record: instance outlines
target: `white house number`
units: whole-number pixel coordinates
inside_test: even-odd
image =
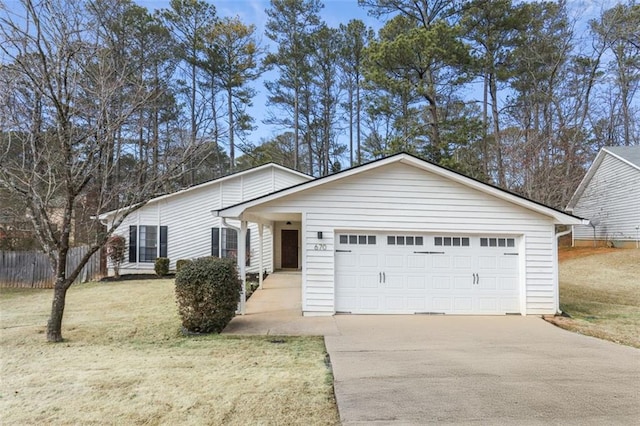
[[[327,249],[327,248],[326,244],[315,244],[314,248],[316,252],[317,251],[326,251]]]

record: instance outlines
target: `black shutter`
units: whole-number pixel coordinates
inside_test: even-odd
[[[160,257],[164,257],[164,258],[168,257],[167,254],[167,226],[160,226]]]
[[[250,257],[251,247],[251,230],[247,228],[246,235],[246,266],[250,266],[250,261],[251,261]]]
[[[211,255],[215,257],[220,257],[219,237],[219,233],[220,229],[218,228],[212,228],[211,231]]]
[[[137,226],[129,226],[129,262],[133,263],[137,263]]]

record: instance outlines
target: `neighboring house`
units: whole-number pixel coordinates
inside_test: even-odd
[[[275,164],[268,164],[240,172],[170,194],[154,198],[141,208],[130,214],[114,232],[126,238],[128,249],[120,269],[120,274],[143,273],[153,273],[155,258],[167,256],[170,260],[170,269],[175,270],[176,262],[181,259],[192,259],[211,255],[221,257],[239,257],[237,233],[240,222],[231,220],[226,222],[211,213],[216,210],[267,194],[312,179],[312,177]],[[260,249],[257,225],[251,224],[248,228],[243,242],[245,263],[249,272],[264,270],[271,271],[275,268],[271,261],[272,237],[269,229],[264,230],[262,241],[263,250]],[[118,211],[112,211],[98,216],[102,223],[113,222],[118,216]],[[263,251],[262,262],[258,256]]]
[[[638,247],[640,234],[640,146],[602,147],[571,199],[566,209],[570,213],[589,219],[591,225],[573,225],[573,246],[600,245],[609,245],[617,247]]]
[[[239,262],[241,273],[245,270],[242,259],[244,232],[254,224],[273,230],[273,241],[262,243],[272,248],[274,269],[300,269],[302,281],[302,310],[304,315],[332,315],[338,312],[365,314],[411,314],[420,313],[473,314],[553,314],[559,311],[556,225],[580,225],[586,221],[406,154],[402,153],[220,209],[216,216],[240,221]]]

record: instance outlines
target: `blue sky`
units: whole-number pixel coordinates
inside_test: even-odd
[[[263,46],[274,49],[269,39],[264,36],[264,29],[267,18],[265,11],[270,5],[270,0],[209,0],[216,8],[218,17],[237,16],[246,24],[255,24],[256,32]],[[336,27],[341,23],[346,23],[352,19],[360,19],[368,26],[377,30],[383,25],[382,21],[368,15],[366,10],[358,6],[358,0],[322,0],[324,7],[321,12],[321,17],[330,27]],[[255,120],[256,130],[248,136],[248,141],[255,144],[259,143],[263,139],[267,139],[282,132],[284,130],[263,124],[262,120],[266,115],[266,102],[267,94],[263,81],[275,79],[275,72],[264,74],[262,79],[256,82],[254,86],[257,92],[253,105],[248,112]],[[567,0],[570,12],[577,21],[576,27],[578,35],[581,30],[585,30],[588,20],[599,15],[602,10],[607,9],[620,2],[612,0]],[[139,5],[151,10],[169,7],[169,0],[133,0]],[[17,0],[0,0],[10,9],[20,2]],[[467,96],[473,98],[475,90],[471,87]]]
[[[264,36],[264,29],[267,18],[265,11],[270,5],[270,0],[211,0],[210,2],[215,5],[218,17],[231,16],[239,16],[242,21],[256,26],[256,33],[260,37],[262,45],[273,48],[269,39]],[[360,19],[368,26],[377,30],[383,25],[382,21],[368,15],[367,10],[358,6],[358,0],[323,0],[324,6],[321,12],[321,17],[330,27],[336,27],[341,23],[346,23],[352,19]],[[257,92],[253,107],[249,108],[249,113],[255,120],[256,130],[249,135],[248,141],[257,144],[263,139],[268,139],[284,130],[261,123],[266,111],[266,102],[267,94],[264,85],[264,81],[274,79],[274,72],[265,74],[254,86]],[[600,14],[601,10],[609,8],[620,2],[609,0],[567,0],[572,15],[578,21],[577,28],[585,28],[588,20]],[[169,0],[139,0],[135,2],[151,10],[168,7]],[[473,97],[472,92],[467,95]],[[468,89],[473,92],[473,88]]]

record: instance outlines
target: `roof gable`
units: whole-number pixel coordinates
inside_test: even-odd
[[[572,212],[606,157],[609,156],[619,161],[621,165],[625,164],[640,172],[640,146],[631,146],[629,147],[605,147],[600,150],[584,177],[576,189],[566,208],[567,211]]]
[[[302,191],[306,191],[358,174],[377,169],[396,162],[406,164],[442,177],[465,186],[520,206],[535,212],[554,219],[555,223],[562,224],[577,224],[582,223],[582,219],[544,205],[521,196],[466,176],[460,173],[421,159],[406,153],[402,153],[387,157],[331,175],[288,188],[222,209],[217,212],[219,216],[228,217],[239,217],[245,209],[285,197]]]
[[[254,167],[227,175],[196,185],[167,194],[156,197],[149,200],[144,204],[147,205],[178,196],[204,189],[217,185],[223,182],[257,173],[265,170],[272,169],[277,171],[286,173],[309,180],[315,179],[313,177],[292,169],[273,163],[268,163],[266,164]],[[133,206],[127,206],[122,208],[103,213],[99,217],[101,220],[118,213]]]

